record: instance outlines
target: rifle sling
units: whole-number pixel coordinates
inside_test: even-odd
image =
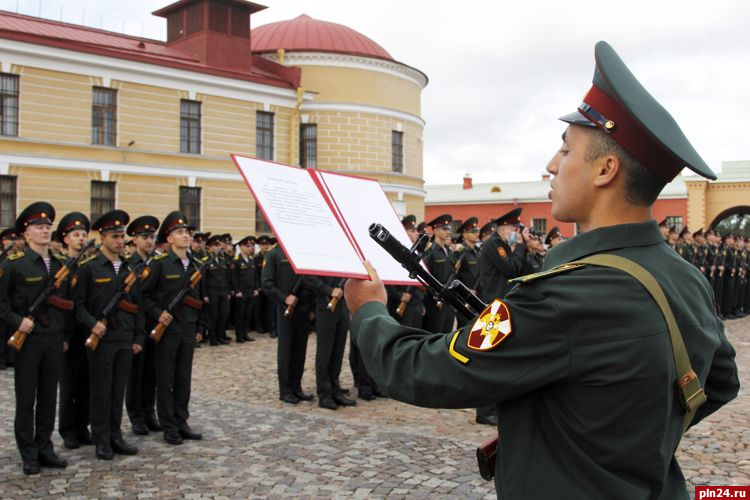
[[[640,283],[649,293],[657,304],[667,322],[677,376],[677,384],[685,414],[683,422],[683,434],[688,429],[696,411],[707,399],[697,375],[692,368],[688,354],[678,326],[663,290],[652,274],[635,262],[626,258],[609,254],[596,254],[568,264],[580,263],[617,269],[630,275]]]

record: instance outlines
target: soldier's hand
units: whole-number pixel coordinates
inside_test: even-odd
[[[201,333],[196,333],[195,338],[196,343],[198,343],[202,341],[203,337]]]
[[[297,304],[298,298],[294,295],[289,294],[286,298],[285,301],[285,305],[289,306],[293,306]]]
[[[343,290],[340,288],[336,287],[334,288],[333,289],[331,295],[332,298],[336,298],[340,299],[343,295]]]
[[[243,298],[243,296],[242,292],[236,292],[235,297],[238,298]]]
[[[169,313],[167,311],[163,311],[160,316],[158,320],[158,321],[166,326],[169,326],[173,319],[173,316]]]
[[[107,328],[105,324],[98,320],[92,328],[91,332],[100,337],[103,336]]]
[[[409,303],[411,299],[412,295],[406,292],[403,293],[400,301],[404,303]]]
[[[259,289],[258,291],[257,289],[253,291],[253,296],[256,297],[259,295]]]
[[[386,292],[382,282],[377,273],[369,261],[365,261],[365,266],[371,278],[371,281],[356,279],[348,279],[345,285],[344,294],[346,302],[352,316],[354,315],[361,306],[368,302],[375,301],[386,304],[387,300]]]
[[[20,331],[27,334],[31,333],[34,327],[34,322],[28,318],[24,317],[18,329]]]
[[[132,346],[133,353],[135,354],[139,354],[143,349],[141,345],[136,343],[135,342]]]
[[[69,343],[66,341],[64,341],[63,344],[63,351],[66,352],[69,348]]]

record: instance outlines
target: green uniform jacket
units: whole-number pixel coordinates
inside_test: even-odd
[[[382,303],[367,303],[355,313],[351,329],[370,375],[392,398],[426,407],[463,408],[499,403],[500,437],[495,475],[498,496],[504,499],[688,499],[685,480],[673,455],[682,435],[683,413],[675,388],[676,376],[668,328],[655,302],[637,281],[619,270],[588,266],[516,286],[506,297],[512,331],[495,348],[484,351],[469,349],[467,340],[474,321],[458,332],[435,335],[402,326],[388,316]],[[663,287],[708,400],[697,412],[694,424],[737,396],[739,384],[733,348],[724,335],[722,322],[716,317],[713,295],[705,278],[664,243],[655,222],[599,228],[557,245],[546,257],[546,269],[596,253],[611,253],[634,260],[652,273]]]
[[[494,298],[503,298],[512,287],[507,282],[511,279],[523,275],[526,264],[526,254],[527,248],[525,244],[519,243],[512,252],[510,246],[503,241],[496,232],[483,244],[480,256],[480,277],[479,292],[480,296],[486,303]]]
[[[297,308],[304,307],[308,309],[312,306],[313,294],[314,287],[311,286],[310,279],[296,274],[295,273],[287,257],[280,246],[275,246],[265,255],[262,267],[262,289],[265,294],[275,300],[282,305],[284,304],[287,296],[291,294],[298,280],[302,281],[299,289],[296,294],[298,301]]]

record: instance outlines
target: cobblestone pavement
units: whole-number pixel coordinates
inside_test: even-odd
[[[41,476],[24,477],[12,433],[13,407],[13,370],[0,372],[0,498],[64,497],[69,498],[191,498],[326,497],[494,498],[494,486],[478,477],[474,456],[475,445],[491,435],[491,428],[473,424],[473,410],[434,410],[417,408],[386,399],[369,402],[360,400],[357,407],[332,411],[319,408],[315,402],[291,406],[278,401],[275,371],[275,340],[256,334],[257,342],[196,350],[190,424],[204,434],[204,440],[174,447],[163,442],[161,435],[133,436],[126,418],[124,427],[126,439],[140,448],[140,454],[130,457],[116,456],[113,462],[95,460],[93,446],[65,451],[58,435],[53,436],[57,451],[70,461],[67,470],[42,469]],[[743,389],[738,399],[688,433],[677,455],[690,484],[750,485],[750,399]],[[750,383],[750,317],[726,323],[728,334],[737,349],[742,383]],[[308,348],[308,361],[303,387],[314,393],[314,354],[315,338],[312,334]],[[351,375],[345,367],[341,382],[351,388]]]

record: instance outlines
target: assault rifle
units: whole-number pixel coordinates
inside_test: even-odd
[[[381,225],[375,223],[370,225],[369,230],[370,236],[385,250],[409,272],[409,277],[417,280],[424,285],[430,287],[435,294],[453,307],[459,315],[468,321],[486,309],[487,305],[458,280],[453,280],[447,286],[439,281],[420,264],[421,254],[426,243],[427,235],[421,235],[410,249],[406,247],[395,238]],[[480,475],[487,480],[493,479],[498,441],[498,435],[480,444],[476,451]]]
[[[72,311],[74,306],[72,301],[53,294],[53,292],[60,289],[72,270],[85,255],[88,249],[94,245],[94,239],[87,242],[76,257],[70,257],[65,263],[57,272],[53,278],[36,298],[29,307],[26,318],[34,323],[39,322],[45,327],[46,321],[42,315],[41,310],[44,305],[48,304],[65,311]],[[28,332],[22,332],[19,328],[6,343],[18,351],[22,349],[28,335]]]
[[[338,297],[331,297],[331,298],[327,305],[327,309],[332,313],[335,312],[339,299]],[[343,288],[346,278],[341,278],[336,285],[335,288]]]
[[[203,304],[201,300],[188,295],[189,292],[197,287],[202,278],[206,266],[218,257],[215,253],[211,258],[202,263],[193,273],[188,279],[186,284],[181,288],[169,303],[164,311],[173,316],[177,308],[183,304],[190,308],[198,310],[202,309]],[[158,321],[156,325],[150,333],[149,338],[158,343],[161,339],[167,327],[164,323]]]
[[[284,311],[283,316],[286,318],[291,317],[298,301],[297,293],[298,294],[302,284],[302,278],[298,278],[290,294],[294,296],[295,300],[293,304],[287,305]]]
[[[112,296],[102,311],[100,322],[106,327],[109,321],[108,319],[116,308],[121,309],[131,314],[136,314],[138,310],[138,306],[127,301],[124,298],[130,291],[147,262],[141,260],[125,277],[119,285],[117,290]],[[85,343],[86,347],[93,351],[95,351],[104,332],[100,335],[92,331]]]
[[[15,243],[13,242],[11,242],[4,248],[0,252],[0,260],[2,260],[15,245]]]

